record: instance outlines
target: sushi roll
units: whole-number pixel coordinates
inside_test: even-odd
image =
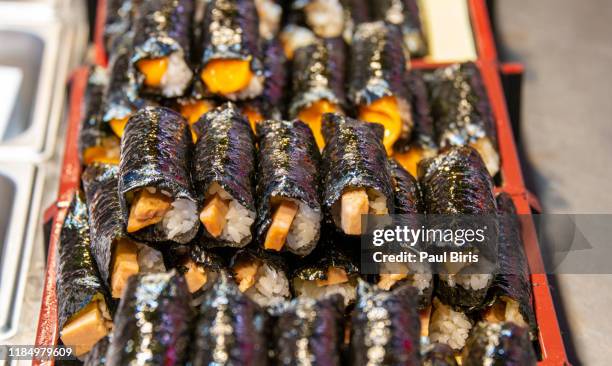
[[[287,61],[281,44],[278,38],[265,41],[263,46],[264,58],[264,69],[265,81],[263,91],[261,95],[253,99],[244,101],[240,105],[242,113],[247,117],[253,130],[256,131],[256,124],[267,119],[281,119],[284,111],[285,95],[284,95],[287,82]]]
[[[489,172],[493,177],[499,170],[500,159],[497,150],[497,135],[495,123],[488,98],[479,69],[473,62],[472,63],[458,64],[435,70],[430,88],[432,104],[432,113],[434,120],[438,146],[442,149],[451,146],[458,146],[469,145],[475,148],[480,154]]]
[[[381,123],[385,128],[384,139],[384,145],[388,153],[391,154],[393,145],[399,138],[408,139],[412,133],[413,125],[409,101],[407,96],[403,79],[406,71],[406,60],[402,50],[401,33],[397,27],[380,21],[363,23],[356,27],[350,51],[350,57],[348,99],[357,111],[358,118],[364,121]]]
[[[263,92],[265,80],[258,27],[259,23],[255,3],[251,0],[212,0],[207,4],[204,18],[202,24],[203,43],[204,47],[200,59],[200,66],[198,74],[207,92],[235,101],[257,97]]]
[[[470,147],[457,147],[449,149],[434,158],[423,161],[419,166],[419,177],[427,214],[434,215],[496,215],[496,204],[493,192],[493,182],[478,152]],[[462,262],[458,263],[447,262],[442,265],[436,292],[442,301],[450,305],[460,307],[468,311],[478,310],[485,305],[485,297],[494,277],[493,270],[487,263],[496,263],[496,254],[487,241],[480,243],[473,241],[459,247],[453,244],[436,243],[440,250],[455,250],[459,249],[463,252],[478,253],[479,259],[477,263]]]
[[[363,122],[347,117],[336,114],[325,114],[323,120],[323,134],[326,144],[323,152],[322,163],[324,193],[323,198],[323,204],[326,215],[326,221],[333,227],[347,235],[362,235],[362,214],[386,215],[394,212],[393,188],[383,141],[384,128],[379,124]]]
[[[112,321],[107,300],[108,294],[99,275],[95,265],[95,261],[90,251],[90,234],[87,209],[84,196],[81,191],[77,191],[71,202],[61,229],[58,253],[57,284],[57,305],[59,337],[65,346],[74,346],[75,356],[80,357],[87,353],[99,340],[105,337],[112,327]]]
[[[533,305],[533,295],[531,287],[530,276],[520,232],[520,225],[516,210],[511,198],[507,193],[501,193],[496,197],[499,215],[498,257],[499,269],[489,292],[491,305],[485,311],[485,320],[492,322],[512,322],[519,326],[528,328],[531,340],[537,340],[537,327]]]
[[[444,303],[437,298],[433,299],[433,308],[429,324],[429,340],[434,343],[438,342],[447,345],[456,351],[461,350],[465,345],[466,341],[473,326],[472,321],[464,311],[452,307]]]
[[[128,120],[138,110],[146,105],[155,105],[156,103],[149,99],[145,99],[138,94],[138,87],[135,75],[130,65],[130,61],[133,51],[133,35],[131,32],[126,34],[119,40],[109,61],[109,80],[106,92],[106,99],[102,118],[105,124],[121,139]]]
[[[280,27],[283,13],[283,9],[279,0],[254,0],[255,6],[259,20],[259,24],[258,28],[260,37],[265,40],[271,40],[278,34]]]
[[[533,366],[537,365],[538,361],[531,344],[529,333],[528,329],[517,325],[511,322],[493,323],[489,323],[481,322],[475,326],[467,341],[466,345],[462,353],[462,366],[469,366],[492,365],[510,365]]]
[[[177,113],[164,107],[145,107],[132,116],[127,125],[122,141],[118,186],[122,213],[127,232],[133,237],[139,240],[154,242],[172,241],[184,244],[192,240],[197,233],[199,226],[196,201],[191,184],[190,167],[190,151],[192,147],[192,138],[186,121]]]
[[[190,298],[188,290],[183,277],[172,271],[165,273],[155,273],[134,275],[128,280],[125,295],[120,302],[114,320],[113,334],[107,354],[106,366],[135,364],[144,365],[184,365],[190,341],[191,326],[195,313],[189,302]]]
[[[401,28],[404,44],[411,58],[421,58],[427,55],[428,49],[420,16],[418,0],[371,0],[371,7],[372,17],[377,20],[383,20],[391,24],[397,25]]]
[[[323,138],[321,134],[321,122],[323,114],[335,112],[342,113],[346,107],[344,88],[345,66],[345,45],[341,38],[334,38],[330,39],[315,39],[311,44],[295,49],[292,65],[293,82],[292,86],[293,96],[289,106],[289,117],[298,118],[307,124],[313,132],[318,148],[322,149],[324,145]]]
[[[257,193],[258,199],[258,212],[256,224],[256,240],[265,250],[278,251],[285,250],[300,256],[304,256],[312,252],[319,240],[322,217],[322,211],[320,203],[320,188],[318,171],[320,156],[313,135],[307,126],[300,121],[267,120],[258,124],[257,129],[259,140]]]
[[[227,103],[204,115],[194,126],[198,138],[195,149],[193,176],[194,184],[200,198],[199,219],[204,227],[204,244],[208,247],[228,246],[233,247],[245,247],[252,239],[251,229],[256,215],[253,191],[255,168],[255,153],[254,136],[250,126],[246,119],[233,103]]]
[[[232,257],[230,265],[231,272],[240,290],[252,300],[262,307],[268,307],[276,305],[290,299],[291,295],[287,273],[287,266],[283,258],[274,254],[255,249],[241,249]]]
[[[129,277],[134,274],[141,272],[148,272],[165,271],[162,254],[155,249],[131,239],[127,234],[124,228],[117,189],[119,169],[117,165],[95,164],[89,166],[82,175],[83,186],[86,194],[89,211],[89,219],[91,230],[91,250],[96,261],[102,279],[109,289],[113,298],[120,298]]]
[[[364,281],[360,281],[357,290],[357,299],[351,316],[350,359],[351,364],[356,365],[420,365],[420,321],[415,302],[416,291],[413,287],[407,286],[400,287],[392,291],[384,291],[370,285]]]
[[[102,162],[114,164],[119,164],[120,141],[102,120],[102,114],[104,103],[104,95],[108,80],[108,76],[105,69],[95,66],[90,68],[82,110],[83,118],[79,132],[78,144],[80,160],[83,165],[88,165],[97,162]]]
[[[170,98],[183,95],[190,82],[193,75],[189,62],[194,6],[194,0],[148,0],[139,2],[134,23],[134,50],[131,60],[141,92],[157,96]]]
[[[353,263],[351,259],[338,250],[328,248],[332,245],[328,245],[327,248],[323,249],[312,254],[306,258],[306,263],[293,272],[291,284],[295,296],[316,299],[322,299],[337,294],[342,295],[344,301],[344,305],[347,306],[355,300],[355,290],[359,275],[357,266]]]
[[[84,366],[106,366],[106,354],[110,343],[109,336],[105,336],[105,337],[98,341],[93,347],[87,354],[83,362]]]
[[[449,346],[443,343],[432,343],[424,346],[423,355],[422,366],[458,366],[454,350]]]
[[[343,300],[341,296],[338,295],[319,300],[307,298],[297,298],[283,308],[277,316],[276,324],[274,329],[273,344],[276,365],[292,366],[297,365],[327,365],[332,366],[341,364],[341,350],[344,338],[344,326],[343,317],[344,311]]]
[[[107,55],[112,55],[115,49],[117,40],[130,30],[132,26],[135,9],[137,5],[137,1],[133,0],[105,0],[105,15],[103,31],[103,41]]]
[[[318,37],[325,38],[332,38],[341,37],[345,35],[349,36],[351,31],[355,24],[365,20],[367,16],[367,5],[364,0],[293,0],[288,18],[289,23],[310,28]]]
[[[433,288],[433,269],[425,262],[409,263],[389,263],[385,262],[380,270],[377,287],[388,290],[407,284],[417,288],[417,306],[419,310],[426,310],[431,304]],[[416,228],[421,227],[421,221],[424,211],[421,194],[417,181],[393,159],[389,162],[394,189],[395,209],[396,218],[394,224],[398,226],[406,226]],[[416,243],[411,247],[396,248],[400,250],[408,250],[418,253],[425,250],[421,243]]]
[[[400,138],[394,145],[394,158],[409,172],[415,177],[417,174],[417,167],[419,162],[424,159],[434,157],[437,153],[437,148],[434,127],[426,82],[421,71],[412,69],[408,71],[405,78],[408,91],[411,98],[411,105],[412,119],[414,123],[414,128],[411,138],[407,139]]]
[[[211,290],[206,292],[204,300],[199,309],[199,313],[195,326],[195,330],[192,341],[190,364],[194,366],[213,365],[266,365],[268,360],[267,338],[268,328],[268,316],[266,312],[239,290],[237,285],[226,275],[221,275]]]
[[[175,266],[178,272],[183,275],[189,291],[194,299],[193,304],[200,304],[202,295],[208,290],[217,279],[220,274],[225,268],[223,261],[219,256],[203,249],[197,245],[187,246],[187,253],[179,258]]]

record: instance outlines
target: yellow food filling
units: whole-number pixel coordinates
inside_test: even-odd
[[[248,60],[230,59],[220,59],[218,60],[212,60],[205,66],[200,75],[202,80],[211,92],[225,95],[238,92],[246,88],[249,84],[253,76],[250,67],[250,63]]]
[[[369,105],[361,106],[359,110],[359,118],[364,121],[379,123],[383,125],[385,129],[383,142],[388,154],[391,154],[393,145],[399,139],[402,129],[402,121],[397,100],[392,96],[386,96],[375,101]]]
[[[158,87],[161,85],[162,79],[166,72],[167,72],[169,61],[167,57],[163,57],[159,58],[143,59],[137,62],[137,67],[144,76],[144,85],[151,87]]]
[[[311,129],[318,147],[321,149],[325,146],[324,141],[321,131],[322,117],[325,113],[333,113],[339,111],[338,107],[333,103],[326,100],[320,100],[303,109],[298,114],[298,118],[307,124]]]

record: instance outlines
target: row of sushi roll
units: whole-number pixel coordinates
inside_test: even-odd
[[[493,194],[493,177],[499,169],[495,125],[477,65],[469,63],[426,72],[410,69],[410,59],[425,56],[427,49],[416,0],[299,0],[284,2],[268,0],[107,0],[104,38],[108,67],[92,67],[88,78],[78,149],[84,167],[81,189],[74,196],[61,232],[57,284],[60,341],[75,346],[77,355],[88,365],[161,364],[233,365],[294,364],[453,365],[460,359],[465,364],[536,364],[537,334],[529,274],[511,197]],[[429,265],[389,265],[374,276],[360,273],[359,262],[362,215],[414,214],[501,215],[496,271],[477,275],[468,268],[447,268],[443,275]]]

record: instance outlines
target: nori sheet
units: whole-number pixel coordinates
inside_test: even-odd
[[[320,155],[311,130],[307,125],[298,120],[290,121],[268,120],[257,124],[257,132],[259,140],[257,186],[258,207],[256,225],[256,236],[258,244],[263,245],[267,233],[272,221],[272,209],[271,202],[273,198],[278,197],[292,198],[306,205],[316,212],[321,216],[321,205],[320,178],[318,174],[318,170],[320,163]],[[312,242],[296,251],[286,246],[282,248],[300,256],[308,255],[315,248],[319,235]]]
[[[105,103],[105,92],[108,82],[108,76],[104,68],[97,66],[90,67],[85,94],[82,107],[82,113],[83,117],[79,131],[78,148],[80,161],[84,164],[83,155],[88,148],[99,146],[103,146],[106,139],[116,139],[118,145],[119,142],[108,125],[102,122],[102,115]]]
[[[181,115],[169,109],[161,107],[146,107],[131,117],[127,125],[122,139],[121,158],[118,187],[124,222],[127,223],[129,215],[129,205],[126,195],[135,190],[147,187],[154,187],[169,192],[175,199],[185,199],[196,203],[193,192],[190,173],[192,138],[188,124]],[[167,240],[166,235],[158,223],[157,225],[147,227],[130,235],[140,240],[157,242]],[[180,243],[187,243],[196,236],[199,226],[199,222],[196,217],[192,229],[173,240]]]
[[[107,55],[112,56],[114,52],[117,41],[119,39],[130,30],[132,26],[135,9],[139,2],[138,0],[106,0],[105,3],[106,7],[105,12],[105,17],[103,33],[103,41]]]
[[[327,223],[334,225],[335,221],[332,212],[332,208],[340,199],[345,189],[358,187],[373,189],[387,198],[387,207],[390,214],[394,214],[394,204],[393,189],[385,149],[382,143],[384,129],[381,124],[363,122],[337,114],[326,114],[323,118],[322,132],[326,143],[323,152],[321,171],[325,174],[322,180],[324,189],[323,202]]]
[[[139,60],[145,59],[166,57],[175,52],[179,52],[187,64],[190,65],[190,49],[193,31],[194,0],[146,0],[139,3],[134,21],[134,51],[131,58],[132,65],[136,65]],[[142,92],[150,94],[159,95],[160,91],[143,85],[144,76],[135,69],[136,79]]]
[[[404,44],[409,53],[411,58],[420,58],[426,56],[428,52],[428,48],[420,16],[419,6],[417,0],[373,0],[370,2],[371,6],[372,17],[377,20],[384,20],[392,24],[398,25],[401,29],[403,37]]]
[[[278,314],[273,337],[274,359],[276,365],[291,366],[301,364],[324,365],[341,365],[341,349],[344,338],[344,323],[343,319],[344,309],[343,301],[341,295],[335,295],[318,301],[310,298],[298,298],[287,304]]]
[[[497,138],[496,127],[486,90],[479,70],[475,63],[457,64],[435,70],[430,85],[431,105],[437,138],[437,143],[441,148],[464,145],[474,142],[478,139],[484,137],[489,138],[495,148],[497,148]]]
[[[458,366],[455,357],[455,353],[453,349],[449,346],[443,343],[436,343],[425,346],[427,349],[424,353],[422,363],[423,366]]]
[[[130,277],[127,283],[125,295],[121,300],[114,321],[114,329],[107,355],[107,366],[134,364],[145,365],[183,365],[185,360],[190,342],[191,324],[194,317],[194,311],[189,304],[191,298],[183,277],[175,271],[164,273],[137,274]]]
[[[248,210],[255,213],[255,201],[253,196],[255,173],[255,142],[253,133],[249,123],[233,103],[229,102],[205,114],[193,127],[199,137],[195,147],[193,174],[194,185],[197,189],[201,204],[203,205],[206,194],[211,184],[216,183]],[[203,228],[207,247],[226,246],[243,247],[251,241],[251,236],[247,236],[239,243],[214,238]]]
[[[105,336],[105,337],[98,341],[94,346],[87,354],[83,362],[83,366],[106,366],[106,354],[110,343],[109,336]]]
[[[499,219],[498,256],[499,270],[488,294],[494,299],[503,296],[515,300],[519,305],[519,310],[529,327],[531,340],[537,339],[537,326],[533,304],[533,296],[528,265],[521,238],[520,223],[512,199],[507,193],[503,192],[496,197],[498,209]]]
[[[293,95],[289,107],[289,114],[292,118],[296,118],[301,110],[321,100],[326,100],[344,109],[346,108],[346,99],[344,90],[345,78],[346,48],[344,42],[341,38],[329,38],[325,39],[316,39],[313,44],[295,49],[292,65],[292,87]]]
[[[104,286],[97,270],[94,259],[90,251],[90,232],[87,208],[84,195],[81,191],[77,191],[71,202],[61,229],[58,252],[57,284],[58,328],[61,331],[69,319],[96,299],[103,301],[110,298],[108,292]]]
[[[235,283],[226,274],[222,274],[212,288],[205,293],[203,302],[200,307],[192,342],[190,364],[194,366],[207,365],[266,365],[268,360],[267,335],[269,331],[268,316],[265,311],[240,291]]]
[[[416,308],[416,289],[409,286],[400,287],[391,291],[384,291],[368,284],[364,281],[360,281],[357,290],[357,299],[351,318],[350,363],[357,365],[420,365],[420,318]]]
[[[462,356],[462,366],[469,366],[492,365],[515,365],[528,366],[537,364],[537,360],[529,337],[529,333],[527,329],[508,322],[504,323],[490,323],[480,322],[472,330],[467,340]]]

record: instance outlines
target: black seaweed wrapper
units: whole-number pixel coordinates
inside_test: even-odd
[[[472,331],[463,350],[462,365],[467,366],[494,365],[515,365],[528,366],[537,364],[537,360],[529,338],[528,330],[509,322],[496,324],[478,323]]]
[[[406,62],[401,43],[401,33],[397,27],[381,22],[359,24],[356,30],[351,46],[350,56],[348,97],[351,103],[357,106],[368,105],[385,96],[393,96],[407,100],[403,78],[405,73]]]
[[[77,191],[71,202],[61,230],[58,253],[57,284],[58,319],[58,329],[62,330],[69,319],[93,301],[97,299],[104,301],[109,298],[108,294],[97,271],[94,259],[90,251],[90,234],[87,208],[84,195],[81,191]]]
[[[240,291],[235,283],[226,275],[221,275],[213,287],[205,293],[203,302],[200,308],[191,350],[191,364],[195,366],[212,365],[266,365],[268,360],[267,340],[268,324],[268,316],[265,311]]]
[[[245,101],[244,105],[248,106],[261,114],[266,119],[280,119],[284,113],[285,103],[285,90],[288,82],[287,61],[283,48],[278,38],[274,38],[265,42],[263,46],[264,58],[264,75],[265,79],[263,91],[261,95],[251,100]]]
[[[133,15],[137,2],[136,0],[105,0],[106,10],[103,34],[103,38],[105,49],[108,55],[112,55],[114,52],[117,40],[124,34],[128,32],[132,27]]]
[[[135,190],[147,187],[153,187],[170,192],[175,199],[185,199],[196,203],[193,193],[189,170],[191,157],[190,152],[192,145],[191,133],[187,123],[180,114],[166,108],[159,108],[147,107],[132,116],[127,124],[122,140],[119,176],[119,193],[124,222],[127,223],[129,215],[129,204],[126,195]],[[167,238],[159,224],[150,226],[131,234],[135,238],[146,241],[162,241]],[[174,240],[180,243],[187,243],[196,235],[199,225],[196,221],[192,229]]]
[[[191,298],[183,277],[173,271],[166,273],[144,274],[133,275],[128,280],[124,295],[120,303],[115,317],[113,334],[107,355],[107,366],[134,364],[155,365],[183,365],[187,354],[194,312],[189,303]]]
[[[250,125],[234,104],[228,103],[205,114],[193,127],[199,137],[195,148],[193,181],[202,202],[210,186],[215,182],[250,212],[255,212],[255,204],[253,194],[253,190],[255,174],[255,147],[254,136]],[[250,235],[241,243],[228,242],[215,239],[208,234],[204,228],[207,246],[245,246],[250,240]]]
[[[409,286],[400,287],[392,291],[384,291],[361,281],[357,288],[357,300],[351,318],[351,329],[350,352],[351,364],[358,365],[420,365],[420,320],[415,301],[416,289]]]
[[[495,123],[486,91],[479,69],[474,63],[466,63],[449,66],[435,71],[430,87],[432,113],[435,123],[435,128],[437,136],[437,144],[442,148],[449,146],[465,145],[474,142],[479,138],[486,137],[492,142],[493,146],[497,149],[497,136]]]
[[[408,95],[410,93],[410,101],[412,118],[414,125],[412,136],[407,139],[402,135],[394,145],[394,150],[403,153],[409,150],[413,144],[422,149],[435,150],[437,147],[435,141],[434,121],[433,121],[431,108],[429,100],[429,94],[423,74],[420,70],[412,69],[405,74],[405,83]]]
[[[79,155],[81,162],[83,162],[83,154],[89,148],[104,145],[104,139],[111,138],[115,137],[108,125],[102,122],[102,114],[104,106],[104,96],[108,81],[108,77],[105,70],[99,66],[95,66],[90,68],[82,109],[83,111],[83,118],[79,132],[79,139],[78,143]]]
[[[131,59],[133,65],[142,59],[146,59],[166,57],[175,52],[181,52],[185,61],[189,64],[193,17],[194,11],[194,0],[148,0],[139,2],[134,23],[134,52]],[[144,75],[138,72],[137,79],[140,85],[144,80]],[[144,91],[155,93],[154,89]]]
[[[295,118],[301,110],[320,100],[326,100],[342,108],[346,108],[346,101],[344,89],[346,54],[344,41],[339,38],[318,39],[311,45],[299,48],[295,52],[292,64],[293,96],[289,108],[289,115]]]
[[[372,17],[378,20],[385,20],[393,24],[400,26],[403,34],[403,41],[411,57],[418,58],[423,57],[428,53],[428,48],[421,21],[419,8],[417,0],[376,0],[371,2]],[[399,17],[398,11],[402,14]]]
[[[529,326],[531,338],[536,340],[537,334],[537,325],[533,305],[533,295],[531,286],[529,269],[521,238],[519,217],[518,219],[515,207],[510,196],[506,193],[502,193],[497,196],[497,201],[499,217],[499,229],[498,252],[499,271],[492,285],[490,292],[491,296],[496,297],[504,296],[514,300],[519,304],[519,311]]]
[[[435,343],[430,345],[426,351],[423,356],[423,366],[458,366],[455,357],[455,353],[453,349],[449,346],[443,343]]]
[[[275,269],[287,277],[288,271],[288,266],[284,257],[279,254],[263,250],[257,247],[249,247],[238,250],[231,258],[229,264],[229,268],[234,268],[238,264],[244,261],[249,262],[260,260],[263,263],[268,265]]]
[[[272,221],[272,199],[276,197],[291,198],[305,204],[316,212],[321,213],[320,198],[320,188],[318,170],[320,163],[320,155],[310,128],[300,120],[288,121],[268,120],[257,125],[257,132],[259,137],[257,197],[259,196],[256,225],[256,238],[262,246]],[[295,254],[304,256],[313,250],[314,245],[306,245],[303,251],[296,251]],[[314,241],[318,241],[318,234]]]
[[[103,281],[107,284],[110,284],[112,250],[113,242],[126,236],[124,229],[118,192],[117,192],[119,168],[114,165],[96,163],[88,167],[84,172],[82,176],[83,186],[86,194],[89,211],[89,220],[91,228],[91,251],[94,256]]]
[[[120,42],[118,41],[115,51],[111,56],[109,62],[109,81],[106,95],[106,102],[103,119],[107,123],[114,119],[122,119],[128,117],[142,107],[148,102],[138,95],[138,87],[133,70],[130,66],[130,59],[132,55],[133,41],[133,34],[130,32],[122,37]]]
[[[332,247],[331,243],[326,243],[326,245],[319,247],[311,254],[298,262],[293,264],[294,271],[292,275],[292,284],[294,279],[299,279],[307,281],[326,280],[329,267],[342,268],[349,277],[359,274],[359,269],[354,263],[352,259],[341,250]]]
[[[263,73],[263,66],[259,36],[257,12],[253,1],[245,0],[213,0],[207,4],[202,24],[202,29],[204,49],[200,61],[200,66],[202,70],[209,61],[219,59],[231,59],[250,60],[251,71],[255,74]]]
[[[106,355],[110,342],[108,335],[97,342],[91,350],[87,354],[82,365],[87,366],[106,366]]]
[[[303,363],[321,365],[340,365],[341,348],[344,338],[344,324],[343,320],[344,308],[342,297],[338,294],[318,301],[307,298],[298,298],[292,301],[278,316],[274,332],[274,348],[276,365],[292,366]]]
[[[480,156],[477,151],[470,147],[456,147],[448,150],[437,157],[425,160],[419,166],[420,186],[423,194],[426,212],[442,219],[442,227],[448,228],[448,221],[444,219],[445,215],[494,215],[497,209],[493,191],[493,183]],[[460,307],[468,311],[479,309],[483,305],[488,287],[479,290],[467,289],[460,285],[450,286],[446,281],[440,280],[436,290],[437,294],[444,303]],[[474,242],[464,245],[464,248],[477,251],[481,262],[486,259],[491,263],[497,263],[497,255],[496,246],[487,244],[479,245]],[[443,245],[437,249],[443,250],[449,246]],[[431,226],[436,226],[437,222],[430,222]],[[479,228],[478,223],[474,229]]]
[[[324,173],[323,184],[324,189],[323,204],[326,211],[326,221],[330,224],[334,224],[332,208],[340,199],[344,190],[357,187],[373,189],[387,198],[387,207],[390,214],[394,213],[393,192],[385,149],[382,143],[384,130],[382,125],[358,121],[338,114],[326,114],[323,118],[323,135],[326,143],[323,153],[321,169]]]

